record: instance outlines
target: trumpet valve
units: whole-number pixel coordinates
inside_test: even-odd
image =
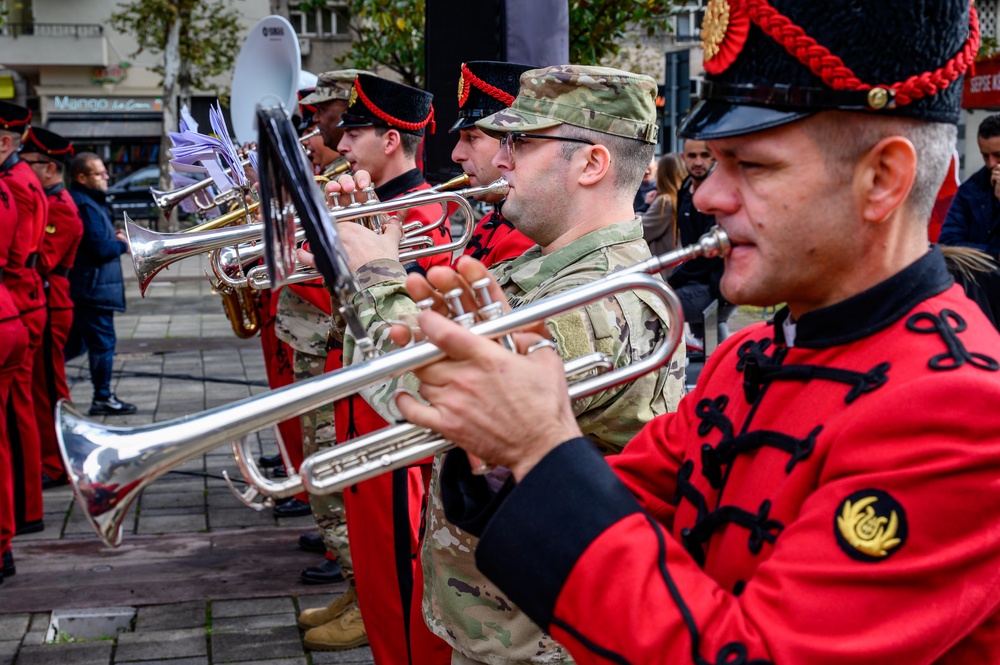
[[[338,211],[342,209],[340,202],[340,192],[332,192],[328,194],[328,198],[332,201],[331,212]]]
[[[452,314],[452,319],[464,327],[469,328],[475,323],[475,313],[465,311],[461,301],[461,297],[464,291],[460,288],[456,288],[445,293],[444,298]]]
[[[490,320],[495,319],[503,314],[503,304],[497,301],[493,301],[490,295],[489,290],[490,278],[483,278],[472,283],[471,286],[475,293],[480,306],[477,310],[477,314],[481,320]]]

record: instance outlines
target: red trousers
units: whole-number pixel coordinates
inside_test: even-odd
[[[18,318],[0,322],[0,407],[6,408],[10,395],[10,391],[16,369],[24,359],[28,344],[28,331]],[[10,443],[7,435],[6,418],[0,418],[0,553],[7,551],[15,532],[14,479]]]
[[[450,665],[452,647],[429,631],[424,622],[421,607],[423,588],[422,568],[419,558],[423,509],[430,475],[429,464],[392,471],[344,490],[345,509],[358,599],[375,662],[379,665]],[[360,396],[336,402],[335,419],[338,443],[377,430],[387,424]],[[331,349],[325,370],[332,371],[341,366],[342,352]]]
[[[48,320],[41,345],[37,348],[33,363],[33,400],[41,447],[42,463],[42,471],[53,479],[61,479],[65,473],[57,442],[54,415],[55,407],[59,399],[69,399],[70,395],[65,372],[65,359],[63,349],[72,324],[73,316],[73,309],[49,309]]]
[[[33,371],[33,358],[42,343],[47,316],[45,306],[21,314],[21,321],[28,329],[28,347],[23,359],[15,369],[10,398],[7,404],[7,431],[11,449],[14,484],[15,519],[18,525],[43,520],[43,505],[41,479],[41,446],[32,395]]]
[[[294,383],[293,351],[289,345],[275,336],[275,318],[278,293],[270,290],[261,290],[261,316],[260,337],[268,383],[272,390]],[[277,427],[284,445],[285,463],[289,474],[297,471],[303,460],[301,419],[297,417],[279,423]],[[308,495],[304,492],[295,496],[301,501],[308,502]]]

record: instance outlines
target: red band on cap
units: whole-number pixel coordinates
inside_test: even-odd
[[[767,0],[745,0],[745,5],[752,21],[793,56],[835,90],[869,90],[876,86],[861,81],[841,59],[819,44],[802,29],[772,7]],[[974,0],[970,0],[970,35],[961,50],[938,69],[910,77],[904,81],[877,86],[895,91],[895,105],[901,106],[928,95],[933,95],[946,88],[969,69],[977,54],[980,41],[980,28]]]
[[[409,122],[400,120],[390,115],[379,108],[369,99],[363,91],[360,84],[360,79],[356,79],[354,83],[354,89],[357,93],[358,97],[367,108],[376,116],[391,126],[394,126],[411,131],[417,131],[425,127],[430,123],[430,131],[433,135],[435,131],[436,125],[434,121],[434,110],[432,104],[426,118],[422,121],[418,123]]]
[[[515,97],[503,90],[486,82],[477,76],[463,63],[461,69],[463,85],[463,90],[459,102],[459,108],[463,107],[467,100],[472,85],[491,97],[503,103],[509,107],[513,104]]]

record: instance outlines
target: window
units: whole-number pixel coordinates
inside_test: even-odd
[[[328,2],[325,6],[315,9],[301,10],[298,5],[290,5],[289,19],[299,36],[320,37],[346,36],[349,34],[347,9],[343,4],[335,2]]]
[[[696,42],[700,41],[700,35],[701,25],[705,12],[705,8],[701,6],[701,3],[691,3],[678,9],[675,18],[676,24],[674,33],[676,41],[681,42]]]

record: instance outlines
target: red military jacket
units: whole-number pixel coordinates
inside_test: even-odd
[[[73,309],[73,303],[70,298],[68,272],[72,268],[76,252],[83,235],[83,225],[76,205],[61,183],[45,190],[48,202],[48,221],[44,230],[38,267],[39,273],[49,282],[48,305],[50,310]]]
[[[499,211],[495,210],[480,220],[473,232],[471,240],[464,250],[464,254],[480,261],[488,268],[500,262],[518,257],[536,244],[514,228],[510,221],[506,220]]]
[[[14,200],[12,194],[2,180],[0,180],[0,272],[5,272],[8,261],[8,256],[13,243],[15,232],[17,228],[17,214]],[[8,289],[5,280],[0,283],[0,322],[20,317],[19,312]]]
[[[567,442],[551,453],[515,487],[508,487],[477,548],[477,566],[582,663],[906,664],[912,663],[1000,663],[1000,338],[980,310],[951,281],[937,248],[900,274],[844,302],[803,316],[795,327],[794,347],[785,343],[786,309],[772,323],[756,325],[733,336],[711,356],[694,391],[684,398],[678,411],[655,419],[608,466],[584,439]],[[455,498],[454,488],[473,487],[464,456],[452,455],[449,506],[471,528],[481,529],[483,518]]]
[[[0,177],[7,185],[16,203],[18,222],[13,243],[8,256],[8,263],[4,271],[4,279],[20,312],[24,313],[45,306],[45,298],[40,277],[34,268],[38,260],[37,254],[47,218],[47,202],[40,183],[28,164],[18,159],[15,153],[0,166]]]

